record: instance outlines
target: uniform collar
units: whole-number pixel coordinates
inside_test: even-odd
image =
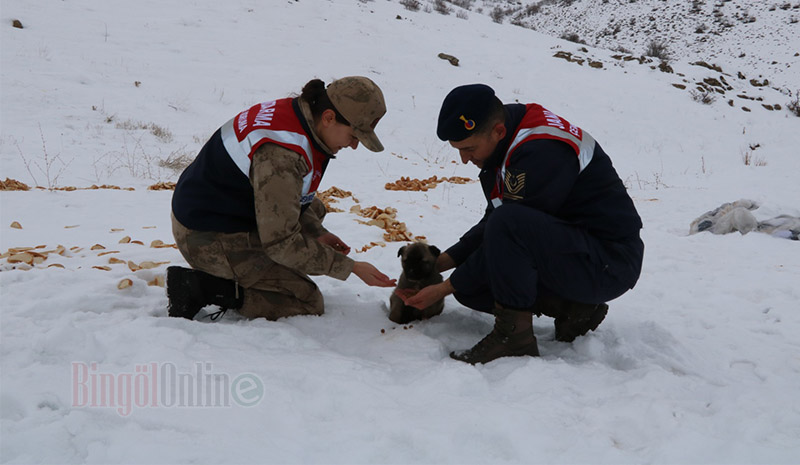
[[[525,114],[525,105],[519,104],[504,105],[506,135],[497,145],[495,150],[489,158],[484,166],[484,170],[489,169],[494,169],[500,166],[504,159],[509,146],[520,123]]]
[[[312,113],[310,107],[306,101],[300,98],[295,98],[293,101],[293,106],[297,114],[304,129],[311,137],[312,141],[320,151],[330,158],[335,158],[332,152],[324,143],[320,137],[314,132],[314,122]]]

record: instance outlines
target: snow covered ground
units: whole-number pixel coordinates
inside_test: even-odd
[[[677,61],[672,75],[644,65],[619,64],[607,50],[590,49],[471,13],[468,19],[405,10],[398,2],[201,0],[191,2],[119,1],[30,2],[7,0],[0,11],[1,91],[0,177],[48,187],[112,184],[136,189],[0,192],[0,249],[43,246],[38,252],[65,249],[32,268],[0,261],[0,460],[5,463],[797,463],[800,456],[800,280],[799,243],[759,234],[687,235],[690,221],[722,203],[748,197],[762,204],[755,216],[800,215],[800,119],[786,111],[787,96],[769,88],[746,88],[747,95],[784,108],[770,112],[757,101],[702,105],[671,84],[701,81],[715,72]],[[451,360],[448,352],[469,347],[491,329],[491,320],[448,299],[442,316],[403,329],[387,320],[388,289],[368,288],[358,280],[315,279],[326,298],[325,316],[248,322],[229,311],[221,321],[207,324],[167,318],[164,288],[150,285],[171,264],[184,263],[176,249],[150,247],[155,239],[171,245],[169,191],[149,191],[147,185],[176,180],[178,174],[158,163],[193,154],[220,124],[248,105],[297,92],[313,76],[328,80],[349,75],[366,75],[383,87],[389,110],[377,129],[387,151],[344,150],[330,167],[320,189],[336,186],[352,192],[362,206],[394,207],[411,232],[444,249],[480,218],[484,203],[478,185],[443,183],[428,192],[387,191],[383,186],[402,177],[477,176],[476,168],[459,164],[455,152],[435,138],[435,121],[442,99],[453,86],[477,82],[489,83],[504,101],[538,102],[592,133],[611,156],[645,223],[646,256],[642,278],[634,290],[614,301],[602,327],[570,344],[553,341],[552,319],[535,319],[542,358],[505,359],[477,368]],[[346,212],[329,214],[325,224],[355,249],[382,240],[382,229],[357,223],[349,197],[337,205]],[[397,242],[354,254],[392,276],[400,275]],[[553,57],[558,50],[590,56],[605,63],[599,70]],[[442,51],[460,58],[458,68],[436,56]],[[99,387],[114,382],[113,398]],[[148,261],[157,267],[131,271]]]
[[[652,40],[664,45],[671,60],[694,62],[700,60],[719,65],[728,73],[744,72],[748,79],[768,79],[771,85],[798,92],[800,57],[800,1],[704,0],[667,1],[663,0],[525,0],[511,3],[494,0],[473,0],[472,10],[502,18],[504,22],[517,24],[556,37],[572,35],[589,44],[613,50],[623,48],[638,56],[644,53]],[[503,14],[494,13],[498,7]]]

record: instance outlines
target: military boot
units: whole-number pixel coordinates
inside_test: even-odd
[[[575,302],[571,302],[568,307],[568,311],[563,316],[555,318],[555,339],[564,342],[572,342],[576,338],[596,329],[606,316],[609,307],[606,303],[596,304],[587,304]]]
[[[450,353],[451,358],[471,364],[487,363],[501,357],[514,356],[538,356],[539,354],[537,342],[532,327],[532,315],[530,311],[517,311],[504,308],[498,304],[494,304],[495,323],[493,331],[470,349],[465,351]]]
[[[202,308],[208,305],[217,305],[222,309],[209,317],[214,321],[228,310],[241,308],[244,300],[243,289],[235,281],[217,277],[202,271],[175,266],[167,267],[167,275],[166,284],[168,300],[168,316],[173,317],[182,317],[192,320]]]
[[[555,318],[555,339],[564,342],[572,342],[576,338],[596,329],[606,316],[608,309],[607,304],[589,304],[568,300],[554,294],[539,294],[532,310],[538,316],[544,315]]]

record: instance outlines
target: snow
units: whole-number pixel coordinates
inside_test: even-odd
[[[397,2],[292,1],[168,2],[77,1],[40,3],[8,0],[0,13],[2,88],[1,176],[47,187],[110,184],[136,189],[0,192],[0,253],[15,247],[67,248],[32,269],[0,261],[0,423],[0,458],[5,463],[796,463],[800,454],[800,408],[796,401],[800,377],[800,253],[797,243],[760,234],[687,235],[691,220],[722,203],[748,197],[763,205],[753,213],[761,220],[781,214],[799,215],[800,120],[786,110],[787,96],[772,88],[754,88],[736,81],[736,90],[784,107],[770,112],[758,102],[701,104],[670,84],[697,81],[720,74],[675,60],[675,75],[610,58],[614,52],[581,46],[469,12],[468,19],[406,10]],[[362,206],[394,207],[411,232],[444,249],[479,219],[485,205],[478,185],[443,183],[426,192],[386,191],[383,185],[405,176],[423,179],[433,175],[477,177],[476,168],[456,163],[458,154],[435,138],[435,122],[442,99],[453,86],[476,82],[491,84],[503,101],[537,102],[590,132],[610,154],[643,219],[646,254],[642,277],[636,288],[610,304],[609,315],[599,329],[569,344],[556,342],[551,318],[534,319],[542,358],[506,358],[477,368],[449,359],[449,351],[468,348],[491,329],[491,319],[447,299],[443,315],[403,328],[387,320],[389,289],[369,288],[354,276],[344,282],[315,277],[326,299],[326,315],[269,321],[248,321],[231,312],[210,324],[167,318],[164,288],[147,285],[169,265],[136,271],[108,260],[185,263],[176,249],[149,247],[155,239],[170,244],[170,192],[146,190],[152,183],[177,180],[177,173],[158,164],[171,155],[193,155],[217,126],[252,103],[296,93],[313,76],[327,81],[348,75],[367,75],[383,88],[389,111],[376,129],[387,151],[343,150],[326,173],[321,189],[335,186],[352,192]],[[183,408],[161,395],[171,371],[202,385],[215,374],[231,386],[221,404],[186,399]],[[382,229],[357,223],[349,197],[336,204],[346,212],[328,214],[325,224],[355,250],[382,239]],[[398,242],[351,254],[399,277]],[[117,404],[101,400],[88,374],[123,385]],[[604,62],[602,70],[552,57],[559,49]],[[442,51],[460,58],[459,68],[436,57]],[[153,392],[125,382],[154,382]],[[116,285],[126,278],[134,285],[121,291]],[[747,152],[763,166],[742,162]],[[11,28],[11,19],[20,19],[25,29]],[[155,126],[173,136],[157,138]],[[126,236],[143,244],[119,243]]]
[[[797,25],[800,18],[800,3],[787,1],[711,0],[672,1],[658,0],[573,0],[565,1],[543,0],[525,0],[501,7],[504,21],[557,37],[573,34],[589,44],[613,50],[623,48],[638,56],[644,54],[652,40],[665,46],[670,60],[692,62],[700,60],[720,65],[726,71],[734,75],[743,70],[748,79],[768,77],[772,85],[797,92],[798,70],[800,62],[800,29]],[[475,10],[490,15],[498,5],[497,0],[482,0],[475,3]]]

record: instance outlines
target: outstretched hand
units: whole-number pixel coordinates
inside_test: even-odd
[[[363,282],[370,286],[385,287],[391,287],[396,286],[396,279],[391,279],[368,262],[362,262],[356,261],[353,268],[353,273],[357,275]]]
[[[345,255],[349,254],[351,248],[345,243],[337,236],[333,233],[327,232],[318,237],[317,240],[321,243],[327,245],[331,247],[335,250]]]
[[[421,309],[427,308],[455,291],[448,280],[441,283],[428,286],[418,291],[411,289],[396,289],[395,294],[399,296],[403,301],[405,305]]]

